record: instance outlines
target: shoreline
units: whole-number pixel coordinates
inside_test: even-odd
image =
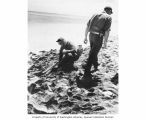
[[[48,45],[48,49],[32,50],[31,49],[30,51],[28,47],[28,52],[27,51],[28,55],[30,52],[37,53],[39,53],[41,51],[47,51],[54,50],[59,51],[60,47],[60,46],[56,44],[56,42],[53,43],[57,45],[55,46],[57,47],[51,48],[50,49]],[[118,39],[118,35],[110,35],[109,37],[109,41],[111,39],[115,39],[117,43],[118,41],[119,43]],[[82,45],[82,46],[84,49],[89,47],[90,45],[89,44],[89,40],[87,45],[83,44],[85,43],[79,44],[77,45]],[[77,46],[76,44],[75,46]]]

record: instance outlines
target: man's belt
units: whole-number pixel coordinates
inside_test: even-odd
[[[102,36],[105,35],[103,33],[91,31],[91,33]]]

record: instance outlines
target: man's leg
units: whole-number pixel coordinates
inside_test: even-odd
[[[93,62],[94,69],[97,70],[98,64],[99,66],[98,59],[98,54],[102,46],[103,38],[102,36],[96,35],[95,38],[96,39],[94,43],[94,47],[93,50],[94,48]]]
[[[94,43],[95,39],[94,41],[94,34],[90,33],[89,37],[90,45],[90,49],[89,56],[87,60],[87,63],[85,68],[85,72],[90,72],[91,67],[92,67],[94,55],[94,48],[95,50],[94,45],[95,41]]]
[[[70,53],[68,53],[64,55],[62,59],[61,66],[63,70],[70,69],[73,67],[74,62],[73,55]]]
[[[92,66],[92,63],[96,69],[98,65],[98,60],[97,55],[102,46],[103,37],[100,36],[95,34],[90,33],[89,37],[90,43],[91,48],[89,53],[89,57],[87,61],[87,66],[85,70],[85,72],[89,72]]]

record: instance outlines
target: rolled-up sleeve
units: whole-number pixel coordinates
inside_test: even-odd
[[[75,45],[71,44],[70,43],[70,47],[72,51],[76,51],[76,49]]]
[[[104,28],[104,31],[110,30],[111,27],[112,19],[111,17],[108,17],[106,20]]]
[[[89,28],[89,24],[90,25],[92,20],[93,20],[96,15],[95,13],[88,22],[87,25]]]

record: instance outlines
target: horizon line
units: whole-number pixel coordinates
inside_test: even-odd
[[[69,14],[57,13],[50,12],[49,14],[49,12],[45,12],[35,11],[28,11],[28,13],[36,14],[44,16],[47,16],[52,14],[53,15],[60,15],[69,16],[82,17],[87,18],[88,16],[77,15],[73,14]]]

